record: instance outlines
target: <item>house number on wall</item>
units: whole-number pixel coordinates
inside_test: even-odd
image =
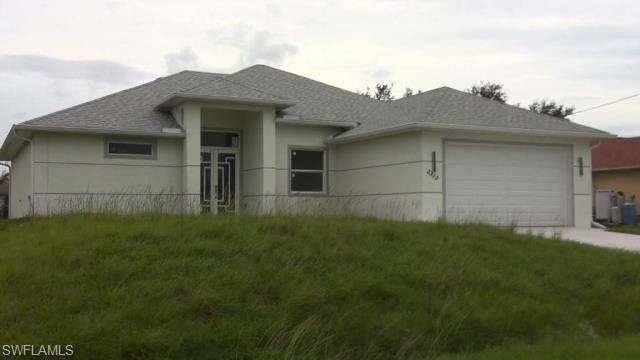
[[[435,174],[437,173],[431,169],[428,169],[427,172],[427,174],[435,180],[439,180],[439,175]]]

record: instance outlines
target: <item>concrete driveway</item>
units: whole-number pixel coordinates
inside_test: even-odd
[[[592,229],[574,228],[518,228],[517,231],[524,234],[530,233],[544,236],[550,238],[559,238],[568,241],[573,241],[597,246],[634,251],[640,251],[640,235],[611,232],[600,229],[590,228]]]

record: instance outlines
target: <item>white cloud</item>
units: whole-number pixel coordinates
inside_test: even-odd
[[[148,77],[149,74],[129,66],[123,65],[113,61],[107,60],[71,60],[55,58],[41,55],[25,54],[10,54],[6,55],[0,55],[0,72],[11,73],[38,73],[56,80],[86,80],[100,83],[117,84],[125,84]]]
[[[213,27],[208,33],[213,45],[217,47],[224,47],[233,49],[238,52],[236,64],[239,66],[248,66],[257,63],[280,64],[288,57],[294,55],[299,51],[296,45],[281,41],[278,37],[269,31],[263,30],[257,30],[246,24],[241,23],[227,26],[221,25]]]
[[[265,6],[266,11],[271,15],[274,16],[280,15],[280,7],[275,4],[271,3],[267,3]]]
[[[380,68],[373,71],[371,71],[371,75],[374,79],[381,80],[389,78],[391,75],[391,71],[388,71],[390,70]]]
[[[199,59],[196,53],[189,47],[184,47],[180,52],[176,53],[172,53],[165,55],[166,68],[168,73],[175,73],[184,70],[196,70],[200,68]]]
[[[267,31],[259,31],[254,33],[251,39],[245,47],[242,48],[243,52],[239,61],[245,65],[250,65],[256,63],[263,63],[280,64],[287,56],[295,55],[298,51],[297,47],[288,43],[278,42],[272,34]]]

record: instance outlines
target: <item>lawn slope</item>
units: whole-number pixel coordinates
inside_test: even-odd
[[[584,359],[603,360],[638,359],[640,352],[640,335],[626,336],[613,339],[599,339],[578,341],[574,341],[563,343],[555,343],[550,341],[546,341],[532,345],[526,344],[519,344],[510,346],[495,348],[475,353],[458,355],[445,355],[436,359],[439,360],[537,360],[541,359],[548,360]]]
[[[538,344],[586,343],[640,333],[640,255],[517,234],[487,226],[405,223],[352,219],[285,217],[256,218],[239,216],[199,217],[83,215],[0,223],[0,344],[73,344],[78,356],[96,358],[329,358],[352,359],[426,358]]]

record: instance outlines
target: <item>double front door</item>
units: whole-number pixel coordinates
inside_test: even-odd
[[[237,149],[203,149],[201,151],[201,188],[200,194],[202,211],[210,213],[236,213],[239,202],[238,179],[239,181],[239,156]]]

